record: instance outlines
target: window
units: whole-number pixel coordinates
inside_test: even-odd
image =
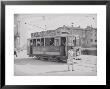
[[[33,39],[33,45],[35,48],[36,44],[36,39]]]
[[[54,46],[54,38],[50,38],[50,46]]]
[[[30,46],[33,46],[33,40],[31,38],[30,42]]]
[[[45,38],[45,46],[54,46],[54,38]]]
[[[45,46],[49,46],[50,45],[49,41],[50,43],[50,38],[45,38]]]
[[[37,46],[40,46],[41,44],[40,39],[37,39]]]
[[[93,39],[89,40],[92,42],[93,42]]]
[[[97,40],[94,41],[97,42]]]
[[[44,46],[44,38],[41,38],[41,46]]]
[[[59,46],[59,39],[55,39],[55,46]]]

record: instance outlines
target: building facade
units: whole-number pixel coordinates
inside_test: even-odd
[[[31,33],[31,38],[38,37],[46,37],[53,36],[53,37],[57,36],[61,36],[62,34],[62,36],[71,35],[79,36],[81,40],[80,43],[81,47],[86,48],[95,47],[96,49],[97,45],[97,29],[89,26],[85,28],[75,27],[71,26],[73,27],[65,26],[65,25],[61,27],[56,28],[58,29],[52,30],[43,31],[39,32]]]

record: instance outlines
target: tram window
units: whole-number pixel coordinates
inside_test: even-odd
[[[41,38],[41,46],[44,46],[44,38]]]
[[[66,44],[66,37],[61,37],[61,46],[65,46]]]
[[[54,38],[50,38],[50,46],[54,46]]]
[[[59,39],[55,39],[55,46],[59,46]]]
[[[33,46],[36,46],[36,39],[33,39]]]
[[[54,38],[45,38],[45,46],[54,46]]]
[[[30,40],[30,46],[33,46],[33,42],[34,41]]]
[[[50,46],[50,38],[45,38],[45,46]]]
[[[37,39],[37,46],[40,46],[41,44],[40,39]]]

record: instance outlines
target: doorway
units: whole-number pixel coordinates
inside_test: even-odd
[[[62,56],[66,56],[66,50],[65,52],[66,42],[66,37],[61,37],[61,47],[60,51]]]
[[[33,42],[34,41],[30,40],[30,54],[34,53],[33,52],[33,49],[32,51],[33,47]]]

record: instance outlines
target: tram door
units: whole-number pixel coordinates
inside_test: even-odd
[[[30,41],[31,40],[27,39],[27,54],[30,54]]]
[[[60,51],[62,56],[65,56],[66,54],[66,49],[65,51],[66,43],[66,37],[61,37],[61,46]]]
[[[33,40],[31,38],[30,43],[30,54],[34,53],[33,52]]]

